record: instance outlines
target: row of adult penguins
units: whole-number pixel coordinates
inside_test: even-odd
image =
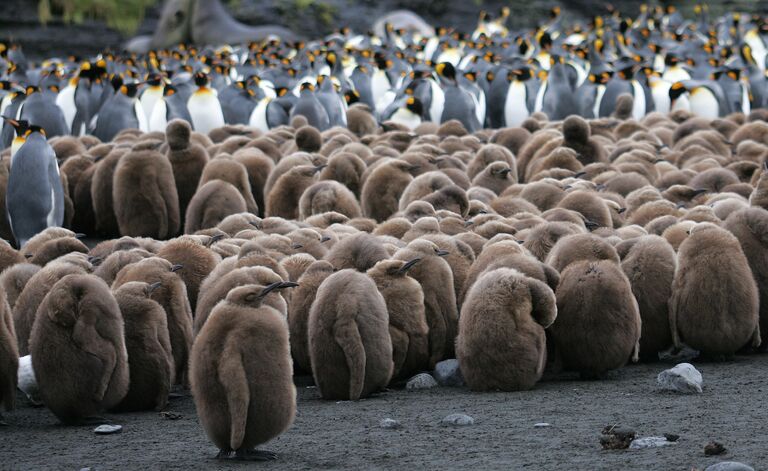
[[[708,120],[683,111],[636,120],[570,118],[555,123],[536,113],[519,127],[468,133],[458,121],[359,135],[340,127],[322,133],[299,120],[266,133],[242,126],[225,126],[203,136],[181,120],[170,123],[165,134],[124,131],[108,144],[89,137],[58,137],[46,143],[61,162],[64,188],[74,189],[73,211],[111,220],[125,237],[108,239],[89,249],[70,228],[49,227],[28,239],[18,251],[5,242],[0,248],[0,399],[8,410],[15,404],[18,362],[33,366],[40,400],[64,423],[82,423],[100,412],[163,409],[172,385],[190,386],[201,422],[223,458],[270,459],[275,455],[254,449],[290,426],[297,406],[292,374],[312,374],[323,399],[361,399],[455,356],[470,389],[512,391],[533,388],[547,368],[595,378],[635,360],[655,361],[661,352],[686,345],[714,359],[764,349],[768,314],[768,111]],[[184,235],[177,236],[183,213]]]
[[[586,24],[566,22],[557,7],[548,20],[536,28],[514,31],[505,26],[511,12],[505,8],[496,19],[482,13],[476,29],[468,35],[441,27],[433,37],[418,29],[396,28],[389,22],[383,35],[357,34],[345,29],[316,41],[289,43],[276,39],[244,45],[196,48],[183,45],[142,55],[106,53],[92,58],[53,58],[31,65],[18,45],[0,45],[0,115],[42,126],[50,136],[92,134],[106,143],[125,128],[162,132],[173,118],[187,119],[203,135],[225,124],[246,124],[264,131],[288,124],[294,115],[306,116],[308,123],[322,131],[347,124],[346,110],[354,102],[366,107],[379,122],[391,121],[412,129],[427,120],[439,124],[457,118],[470,133],[483,128],[517,127],[534,112],[544,112],[554,121],[575,114],[588,118],[608,117],[615,111],[622,93],[635,97],[629,114],[638,121],[649,112],[683,109],[711,119],[768,105],[766,62],[768,55],[768,24],[763,16],[732,13],[710,20],[707,6],[697,6],[695,19],[685,19],[675,7],[643,7],[637,18],[623,17],[617,9]],[[1,135],[3,147],[10,145],[15,133],[11,125],[5,125]]]

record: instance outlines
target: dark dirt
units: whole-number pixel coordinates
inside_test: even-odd
[[[92,427],[63,427],[47,409],[24,406],[6,416],[9,426],[0,428],[0,469],[164,469],[426,469],[657,470],[702,470],[713,463],[732,460],[744,462],[760,470],[767,469],[768,453],[765,426],[768,421],[768,408],[764,407],[768,355],[741,357],[725,363],[695,363],[705,378],[703,395],[677,395],[656,390],[656,375],[670,364],[631,365],[600,381],[580,381],[564,375],[544,381],[531,391],[515,393],[473,393],[464,388],[441,388],[417,391],[393,390],[359,402],[322,401],[308,377],[298,378],[298,414],[292,429],[264,447],[279,454],[278,461],[267,463],[224,463],[213,460],[216,451],[199,424],[189,395],[172,401],[168,410],[183,416],[173,421],[152,412],[106,416],[124,428],[120,435],[96,436]],[[605,426],[616,424],[634,429],[639,437],[679,434],[678,444],[658,449],[602,451],[598,438]],[[467,413],[475,419],[474,426],[445,428],[439,421],[450,413]],[[721,456],[705,456],[703,447],[713,440],[722,443],[728,450]],[[389,417],[401,421],[402,429],[380,429],[379,420]],[[551,423],[550,428],[533,428],[538,421]]]

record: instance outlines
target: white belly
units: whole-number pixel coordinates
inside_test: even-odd
[[[420,116],[412,112],[406,108],[400,108],[394,113],[390,119],[390,121],[400,124],[406,127],[411,130],[413,130],[420,125],[422,121]]]
[[[535,101],[534,108],[534,112],[541,112],[543,109],[543,101],[547,86],[547,82],[548,81],[544,80],[539,87]]]
[[[153,108],[151,116],[149,120],[149,128],[150,132],[158,131],[164,133],[167,125],[167,107],[166,103],[164,99],[160,99]]]
[[[633,92],[634,96],[633,107],[632,115],[634,119],[638,121],[642,119],[645,115],[646,108],[645,95],[644,90],[640,83],[636,80],[632,80],[631,83],[633,87]]]
[[[376,70],[373,74],[371,78],[371,87],[374,103],[378,104],[388,91],[390,91],[390,83],[385,72],[381,70]]]
[[[599,117],[599,111],[602,100],[606,89],[606,85],[599,84],[597,87],[595,100],[593,108],[593,117],[595,118]]]
[[[517,127],[521,125],[524,120],[528,118],[530,114],[527,108],[527,90],[524,83],[514,79],[509,85],[504,107],[504,115],[506,127]]]
[[[396,97],[396,92],[389,90],[378,100],[375,103],[376,113],[380,114],[390,105],[393,103]]]
[[[208,134],[211,130],[225,125],[220,103],[216,95],[209,90],[205,91],[196,91],[189,99],[187,105],[192,120],[193,128],[199,133]]]
[[[690,101],[690,107],[692,114],[709,119],[715,119],[719,117],[719,104],[716,98],[710,90],[704,87],[698,87],[691,92]]]
[[[76,86],[68,85],[58,93],[55,101],[57,106],[62,110],[67,126],[67,131],[71,133],[72,126],[77,110],[75,102],[75,96]]]
[[[687,92],[676,99],[674,103],[671,107],[670,111],[676,111],[680,110],[691,111],[690,95]]]
[[[477,96],[475,94],[471,93],[472,98],[475,104],[476,115],[481,126],[484,127],[486,112],[486,100],[484,92],[481,90]]]
[[[144,111],[139,100],[134,97],[134,111],[137,117],[139,129],[140,130],[145,133],[149,131],[148,120],[144,113]]]
[[[434,81],[431,80],[429,81],[432,93],[429,116],[432,122],[440,124],[445,101],[444,93],[438,84]]]
[[[669,112],[671,104],[669,94],[669,90],[671,86],[671,83],[658,79],[658,81],[654,83],[651,89],[652,98],[654,102],[655,110],[660,113],[665,114]]]
[[[269,131],[269,127],[266,114],[267,112],[267,108],[271,100],[268,98],[264,98],[259,101],[257,105],[252,112],[249,118],[249,125],[258,129],[264,132]]]
[[[742,112],[746,115],[750,114],[751,110],[751,104],[749,98],[749,92],[746,84],[742,83],[741,85],[742,93]]]
[[[679,66],[674,66],[667,69],[662,76],[662,79],[673,83],[679,81],[690,80],[691,78],[689,73]]]
[[[144,112],[145,117],[148,122],[151,118],[153,110],[156,105],[163,96],[163,87],[157,86],[151,86],[142,94],[140,99],[142,108]]]

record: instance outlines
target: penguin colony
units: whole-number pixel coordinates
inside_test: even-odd
[[[65,424],[90,423],[105,411],[162,410],[172,388],[191,388],[202,424],[223,459],[266,460],[276,455],[256,448],[289,428],[297,411],[292,374],[312,374],[323,399],[356,401],[455,357],[470,389],[513,391],[534,388],[546,370],[575,372],[596,379],[631,362],[658,360],[660,353],[688,346],[713,359],[768,349],[768,139],[764,19],[731,14],[709,23],[705,6],[691,22],[671,8],[644,8],[639,18],[596,17],[589,26],[565,26],[557,10],[538,31],[514,33],[503,27],[509,11],[492,21],[485,15],[471,37],[441,29],[434,38],[388,27],[382,36],[354,36],[346,30],[316,43],[288,44],[275,40],[249,46],[199,49],[183,46],[138,57],[106,55],[78,62],[54,60],[29,68],[18,47],[3,48],[2,113],[6,118],[0,175],[1,201],[0,288],[0,407],[14,409],[19,359],[30,355],[42,402]],[[80,240],[85,233],[105,240],[90,248]]]

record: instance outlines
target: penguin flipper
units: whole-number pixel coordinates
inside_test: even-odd
[[[228,340],[223,350],[218,367],[218,378],[226,392],[230,424],[230,447],[234,450],[240,449],[245,436],[250,396],[248,382],[241,353],[237,345],[232,340]]]
[[[117,366],[118,355],[115,346],[101,335],[96,324],[86,322],[82,320],[77,320],[74,324],[72,334],[72,340],[76,345],[90,356],[96,359],[101,363],[102,371],[93,399],[97,402],[101,402],[104,398],[108,389]]]
[[[342,349],[346,359],[349,372],[349,400],[358,400],[362,394],[364,384],[366,361],[365,351],[357,324],[351,319],[339,319],[334,326],[334,337],[337,343]]]

